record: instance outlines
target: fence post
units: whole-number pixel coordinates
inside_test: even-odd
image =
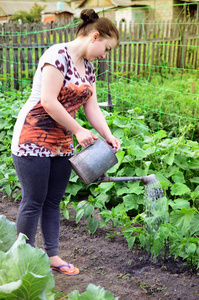
[[[101,81],[105,81],[106,80],[106,76],[107,66],[106,61],[105,59],[101,59],[99,62],[99,66],[98,71],[99,78]]]

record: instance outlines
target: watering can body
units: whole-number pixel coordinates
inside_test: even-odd
[[[77,153],[76,150],[79,145],[76,146],[75,151],[75,155],[69,159],[70,164],[71,162],[72,167],[76,173],[84,183],[88,185],[93,182],[94,182],[100,177],[108,170],[118,162],[117,158],[115,154],[115,149],[110,147],[102,138],[99,138],[94,141],[94,144],[88,146],[83,149]]]

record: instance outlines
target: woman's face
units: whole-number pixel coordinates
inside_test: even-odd
[[[89,46],[88,48],[87,46],[86,57],[91,62],[95,60],[103,59],[105,58],[107,53],[117,45],[117,40],[114,38],[100,38],[98,32],[96,32],[91,35],[91,38]]]

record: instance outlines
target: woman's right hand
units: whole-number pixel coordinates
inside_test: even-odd
[[[79,144],[83,147],[85,147],[89,145],[94,143],[94,139],[98,139],[98,137],[94,135],[91,131],[82,127],[78,131],[74,133],[76,137]]]

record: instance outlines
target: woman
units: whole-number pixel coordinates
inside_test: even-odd
[[[73,154],[73,144],[72,135],[75,135],[79,144],[84,147],[93,143],[97,137],[91,131],[84,128],[75,120],[75,114],[82,104],[86,117],[90,123],[104,139],[118,151],[120,147],[119,141],[113,136],[97,103],[94,68],[91,62],[97,59],[105,58],[106,54],[119,43],[119,34],[117,28],[109,19],[101,18],[92,10],[86,9],[81,14],[82,23],[77,27],[77,38],[70,42],[53,45],[41,56],[33,82],[32,93],[20,112],[15,126],[12,143],[12,153],[15,167],[22,189],[22,199],[18,212],[16,225],[18,234],[21,232],[27,235],[29,243],[34,246],[38,222],[40,222],[43,244],[45,250],[51,262],[51,268],[68,275],[75,275],[79,273],[78,268],[62,260],[58,255],[60,216],[60,203],[65,192],[71,172],[71,167],[68,160]]]

